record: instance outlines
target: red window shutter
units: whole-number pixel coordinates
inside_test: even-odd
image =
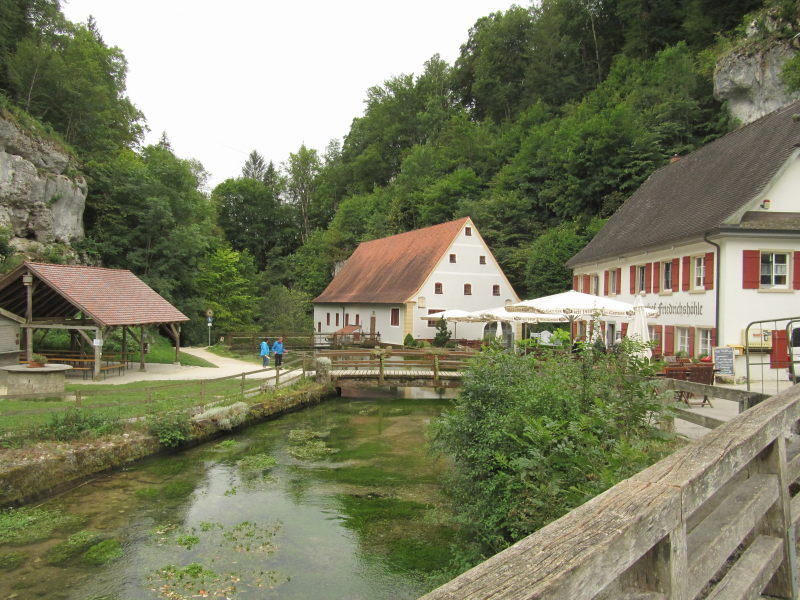
[[[580,290],[584,293],[590,293],[590,276],[588,275],[583,275],[582,290]]]
[[[621,275],[622,269],[618,267],[617,271],[616,286],[615,294],[621,294],[622,287],[621,280]]]
[[[627,335],[627,331],[629,324],[630,323],[624,322],[621,325],[621,333],[622,337],[625,337]]]
[[[636,266],[630,266],[630,276],[629,287],[631,295],[635,295],[636,291]]]
[[[681,283],[682,281],[681,289],[684,291],[688,291],[690,288],[690,281],[691,273],[690,264],[691,258],[688,256],[684,256],[682,260],[682,272]]]
[[[660,289],[660,263],[656,262],[653,265],[653,293],[659,293]]]
[[[688,351],[689,357],[694,357],[695,353],[695,328],[691,327],[688,330],[689,337],[688,344]]]
[[[672,260],[672,291],[678,291],[680,288],[680,259],[677,258]]]
[[[743,289],[758,289],[760,284],[760,250],[743,250]]]
[[[652,289],[651,283],[652,273],[652,263],[647,263],[645,266],[645,293],[650,293]]]
[[[793,289],[800,290],[800,252],[793,252]]]
[[[575,339],[577,338],[578,330],[578,326],[577,322],[573,321],[571,325],[572,334],[572,338]]]
[[[705,280],[704,285],[706,290],[714,290],[714,252],[710,252],[705,254]]]
[[[770,368],[773,369],[787,368],[789,365],[788,342],[787,333],[785,329],[781,330],[772,330],[772,346],[770,356]]]
[[[604,270],[604,289],[603,294],[604,296],[608,296],[609,292],[609,273],[607,269],[605,272]]]
[[[711,344],[712,348],[717,346],[717,333],[715,328],[711,328]]]
[[[573,277],[573,289],[574,291],[578,291],[578,277],[579,276],[575,275]]]
[[[674,342],[675,326],[664,326],[664,345],[663,352],[665,356],[669,356],[674,355]]]

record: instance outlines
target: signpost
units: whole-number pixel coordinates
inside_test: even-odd
[[[207,318],[208,334],[208,346],[211,347],[211,330],[213,322],[213,314],[214,314],[212,309],[207,309],[206,314]]]

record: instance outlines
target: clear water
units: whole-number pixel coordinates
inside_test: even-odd
[[[122,543],[122,557],[103,566],[89,566],[80,554],[60,565],[48,565],[47,551],[76,530],[55,533],[52,539],[22,547],[0,547],[0,552],[23,551],[27,558],[19,568],[0,571],[0,598],[99,599],[183,598],[202,597],[305,599],[414,599],[435,585],[427,576],[445,564],[453,531],[441,503],[440,481],[447,464],[429,455],[425,438],[426,424],[448,404],[443,399],[407,399],[393,397],[336,399],[181,453],[147,460],[127,470],[99,478],[43,504],[42,508],[61,510],[84,517],[82,528]],[[337,452],[317,457],[296,457],[311,447],[297,442],[298,431],[322,434],[310,442]],[[274,468],[249,468],[241,459],[266,455],[276,460]],[[196,566],[180,572],[193,563],[214,574],[203,577]],[[171,565],[176,569],[170,574],[162,574]]]

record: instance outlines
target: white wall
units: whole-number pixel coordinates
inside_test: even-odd
[[[458,309],[469,311],[499,307],[519,300],[487,246],[472,222],[468,221],[416,294],[411,299],[414,303],[412,323],[413,327],[412,334],[416,339],[429,339],[435,336],[436,328],[428,326],[428,321],[421,318],[433,309],[441,310]],[[449,330],[460,339],[482,339],[485,323],[449,323]],[[471,295],[464,295],[464,286],[471,283]],[[435,294],[436,283],[442,283],[442,294]],[[499,286],[499,296],[492,295],[495,284]],[[456,254],[456,263],[450,263],[450,254]],[[471,227],[471,235],[466,235],[466,227]],[[480,263],[480,256],[485,256],[485,264]]]
[[[788,161],[783,170],[764,191],[757,199],[756,205],[762,203],[764,199],[770,199],[769,211],[774,212],[797,212],[800,204],[798,200],[798,190],[800,190],[800,157],[795,157]],[[758,206],[752,206],[750,210],[765,210]]]

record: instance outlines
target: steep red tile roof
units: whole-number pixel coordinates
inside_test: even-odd
[[[122,270],[83,266],[26,262],[8,273],[0,282],[0,306],[24,316],[24,306],[21,306],[19,289],[24,287],[21,281],[21,274],[28,270],[51,290],[35,290],[34,295],[34,317],[69,317],[79,310],[102,326],[139,325],[182,322],[190,320],[129,270]],[[42,302],[41,297],[49,297]]]
[[[380,239],[361,243],[329,285],[314,301],[318,303],[351,303],[355,302],[374,303],[391,303],[404,302],[417,291],[469,219],[465,217],[457,220]]]

